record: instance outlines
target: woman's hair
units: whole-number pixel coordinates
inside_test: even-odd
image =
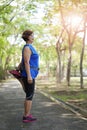
[[[34,32],[30,30],[25,30],[22,35],[22,37],[24,41],[28,41],[29,39],[28,40],[29,36]]]

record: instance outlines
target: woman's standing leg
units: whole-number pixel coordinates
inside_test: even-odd
[[[35,84],[35,80],[32,81],[34,82],[30,84],[27,82],[27,78],[23,78],[23,80],[25,87],[26,98],[24,102],[24,111],[23,122],[27,122],[34,121],[37,119],[34,117],[32,117],[30,113],[31,113],[32,101],[34,93]]]
[[[26,116],[30,115],[30,113],[32,105],[32,101],[30,100],[26,100],[25,98],[24,105],[24,116]]]

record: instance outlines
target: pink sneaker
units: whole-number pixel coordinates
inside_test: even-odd
[[[26,117],[24,115],[23,118],[23,122],[25,123],[32,122],[37,120],[37,118],[33,117],[30,113],[30,115]]]
[[[19,79],[17,78],[21,78],[21,73],[19,71],[15,70],[11,70],[9,71],[15,78]]]

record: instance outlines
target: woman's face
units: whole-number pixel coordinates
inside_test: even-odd
[[[29,41],[32,43],[34,40],[34,34],[32,33],[29,37]]]

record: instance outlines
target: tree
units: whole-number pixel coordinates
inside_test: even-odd
[[[80,32],[79,27],[82,21],[82,18],[80,18],[81,16],[81,13],[79,13],[80,11],[79,6],[76,10],[76,7],[72,5],[72,7],[70,8],[66,7],[68,8],[64,10],[64,8],[61,4],[61,2],[62,1],[58,0],[59,4],[60,11],[62,24],[63,27],[66,31],[68,40],[69,50],[69,55],[67,69],[67,79],[68,87],[70,85],[70,81],[71,69],[72,53],[72,47],[73,45],[78,32]],[[80,15],[80,16],[79,18],[78,16],[78,20],[79,20],[78,25],[77,22],[76,24],[74,20],[76,20],[78,15]],[[79,1],[75,2],[78,3],[78,2]],[[75,13],[72,12],[76,11],[75,12]],[[74,25],[75,23],[76,25]]]
[[[59,37],[57,42],[56,45],[56,49],[58,57],[57,71],[57,83],[61,83],[62,77],[63,77],[62,68],[62,62],[61,64],[62,60],[61,62],[62,58],[61,60],[62,53],[61,53],[63,49],[64,52],[65,48],[62,49],[61,47],[61,43],[62,44],[64,40],[63,35],[64,30],[62,30]]]
[[[81,89],[83,89],[84,88],[83,83],[83,59],[84,53],[85,43],[86,35],[86,31],[87,25],[86,27],[87,19],[87,13],[84,13],[84,17],[82,18],[84,18],[83,27],[83,34],[84,32],[82,45],[81,55],[80,58],[81,56],[80,61],[80,74],[81,76],[80,75],[81,79],[80,77]]]

